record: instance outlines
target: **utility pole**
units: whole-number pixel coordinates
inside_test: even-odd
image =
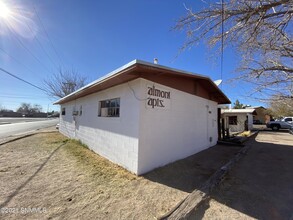
[[[48,116],[49,109],[49,105],[48,103],[47,110],[47,120],[48,118],[49,114]]]

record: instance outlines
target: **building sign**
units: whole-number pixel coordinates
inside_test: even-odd
[[[147,97],[146,104],[147,108],[158,109],[170,109],[171,105],[171,92],[164,89],[159,88],[154,85],[150,86],[147,86]]]

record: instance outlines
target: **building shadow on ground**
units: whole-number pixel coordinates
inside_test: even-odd
[[[39,173],[48,162],[51,158],[52,156],[56,154],[56,153],[62,146],[66,144],[67,143],[63,143],[60,145],[52,151],[49,155],[33,174],[24,182],[20,185],[6,198],[4,202],[0,204],[0,209],[1,209],[7,205],[24,187],[32,181],[35,176]]]
[[[200,188],[209,178],[217,170],[226,163],[239,151],[241,147],[235,146],[216,145],[212,147],[193,155],[165,166],[156,169],[142,176],[151,181],[160,183],[173,188],[189,193],[195,190]]]
[[[222,204],[247,215],[257,219],[293,219],[293,177],[292,173],[293,167],[293,141],[291,145],[283,145],[271,143],[258,142],[254,140],[250,142],[251,147],[246,156],[238,162],[234,168],[229,173],[219,187],[214,190],[211,194],[211,198]],[[205,204],[205,206],[200,208],[200,212],[195,215],[196,216],[202,218],[209,205]]]

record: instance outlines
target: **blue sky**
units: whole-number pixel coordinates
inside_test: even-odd
[[[44,0],[40,1],[24,0],[2,0],[15,14],[15,19],[3,19],[0,14],[0,67],[42,88],[43,81],[60,67],[65,70],[73,69],[86,76],[92,81],[125,64],[135,59],[152,62],[154,58],[158,58],[159,64],[209,76],[212,80],[221,79],[220,68],[220,61],[203,43],[178,55],[180,48],[183,44],[186,36],[184,32],[171,30],[177,19],[187,14],[184,4],[195,9],[203,7],[202,1],[186,0],[125,0],[121,1],[105,0]],[[0,106],[15,110],[23,102],[42,105],[44,110],[59,110],[58,106],[52,106],[53,99],[48,97],[43,92],[20,81],[0,71]],[[233,103],[238,98],[242,103],[255,105],[262,104],[245,97],[249,89],[241,83],[227,83],[228,79],[235,77],[235,69],[239,61],[236,54],[231,49],[225,51],[223,81],[222,89]]]

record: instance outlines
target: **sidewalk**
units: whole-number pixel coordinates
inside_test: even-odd
[[[218,188],[212,192],[211,196],[208,202],[202,205],[198,211],[190,219],[233,219],[237,218],[246,219],[293,219],[293,177],[292,173],[293,165],[293,136],[285,132],[276,132],[264,131],[259,133],[256,138],[248,143],[251,147],[246,156],[238,162]]]

